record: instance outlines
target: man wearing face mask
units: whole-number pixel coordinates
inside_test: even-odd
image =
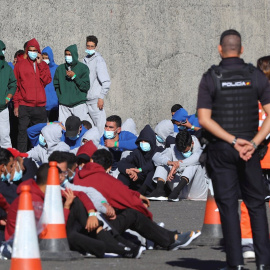
[[[104,130],[104,134],[101,138],[100,141],[100,145],[106,146],[113,155],[114,159],[113,163],[112,170],[115,170],[117,167],[117,163],[121,158],[122,152],[126,150],[133,150],[137,148],[137,146],[135,143],[137,139],[135,135],[130,132],[126,131],[121,131],[121,129],[122,121],[120,117],[116,115],[112,115],[106,119],[105,129]]]
[[[163,151],[163,148],[156,145],[156,137],[154,132],[150,126],[146,125],[142,130],[139,135],[136,141],[138,148],[133,151],[125,158],[121,159],[118,163],[118,169],[120,173],[118,176],[119,180],[126,185],[131,189],[136,190],[141,194],[144,195],[147,190],[153,190],[153,183],[152,179],[155,171],[155,166],[152,160],[152,158],[156,152],[160,152]]]
[[[0,126],[2,127],[0,130],[0,146],[4,148],[6,148],[11,147],[10,132],[10,124],[9,117],[8,104],[10,101],[16,90],[17,85],[16,84],[16,79],[12,70],[12,69],[5,60],[5,56],[4,56],[6,48],[5,44],[0,40],[0,90],[1,88],[0,95]]]
[[[49,122],[57,121],[58,119],[58,100],[54,86],[52,81],[45,87],[46,95],[46,107],[47,117]],[[54,56],[51,47],[47,46],[42,51],[42,55],[43,61],[47,64],[48,64],[50,71],[52,79],[58,66],[54,61]]]
[[[172,145],[160,153],[156,153],[153,157],[154,164],[158,166],[152,180],[157,183],[157,188],[147,197],[151,200],[167,200],[164,188],[166,183],[167,183],[172,190],[168,197],[168,201],[179,201],[179,197],[185,199],[205,199],[207,195],[208,185],[209,180],[205,175],[205,168],[201,166],[199,159],[203,150],[198,140],[195,136],[189,134],[188,130],[180,130],[176,137],[175,145]]]
[[[18,142],[17,147],[20,152],[27,152],[27,128],[38,123],[46,123],[47,119],[46,110],[45,108],[46,102],[45,86],[50,83],[52,79],[48,65],[44,61],[43,62],[39,45],[36,39],[28,41],[26,48],[27,58],[22,60],[15,65],[14,72],[15,76],[17,79],[17,89],[13,99],[14,103],[14,113],[18,118],[19,122],[18,131]]]
[[[76,44],[70,46],[65,49],[65,63],[60,65],[56,70],[53,82],[59,102],[59,122],[65,123],[67,118],[72,115],[79,117],[81,121],[86,120],[90,117],[87,116],[86,96],[88,91],[90,87],[89,74],[89,70],[87,66],[82,63],[78,62],[78,52]]]
[[[86,50],[87,56],[83,59],[83,63],[87,65],[90,71],[90,88],[87,94],[87,102],[88,112],[95,126],[99,129],[100,135],[102,135],[104,126],[106,121],[106,116],[104,108],[104,99],[108,92],[110,88],[111,80],[110,82],[110,77],[108,73],[106,64],[102,56],[95,50],[98,43],[97,37],[93,36],[88,36],[86,39]]]

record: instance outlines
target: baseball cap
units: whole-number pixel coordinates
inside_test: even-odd
[[[79,117],[73,116],[69,116],[71,117],[68,117],[65,124],[66,130],[66,137],[75,137],[78,133],[79,129],[81,125],[81,121]]]

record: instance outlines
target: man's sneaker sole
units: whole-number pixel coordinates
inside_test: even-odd
[[[179,198],[173,199],[172,198],[168,198],[168,201],[171,202],[178,202],[179,200]]]
[[[169,198],[162,196],[158,196],[160,197],[148,197],[146,198],[150,200],[161,201],[167,201],[168,199]]]
[[[247,251],[243,252],[243,258],[246,259],[254,259],[255,257],[255,252],[250,250],[251,251]]]
[[[143,246],[141,246],[138,252],[138,253],[135,258],[137,259],[141,257],[141,254],[147,249]]]

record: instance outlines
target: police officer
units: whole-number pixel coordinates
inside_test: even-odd
[[[265,203],[265,189],[262,179],[262,174],[258,154],[256,150],[258,146],[270,131],[270,87],[267,79],[264,74],[250,64],[246,64],[240,57],[243,52],[240,33],[231,29],[222,33],[218,50],[222,59],[219,66],[213,66],[204,74],[199,86],[198,101],[197,107],[200,124],[212,135],[208,147],[208,158],[207,162],[210,176],[213,182],[215,197],[220,213],[225,244],[227,266],[223,269],[243,269],[243,260],[241,246],[241,236],[238,211],[238,187],[240,187],[243,199],[248,208],[251,221],[256,259],[257,269],[270,269],[270,245]],[[258,133],[258,101],[259,99],[267,115],[262,127]]]

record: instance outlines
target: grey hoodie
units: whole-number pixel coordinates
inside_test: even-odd
[[[132,118],[128,118],[122,125],[121,127],[121,131],[128,131],[132,133],[136,136],[138,137],[138,135],[136,129],[136,125],[133,119]]]
[[[49,124],[44,127],[41,131],[41,133],[45,139],[48,146],[44,147],[43,147],[39,145],[35,146],[34,148],[27,152],[29,157],[33,158],[35,161],[43,163],[47,163],[48,162],[48,158],[52,152],[56,151],[60,151],[69,152],[70,148],[66,143],[62,142],[61,143],[62,132],[62,128],[57,124]]]
[[[172,120],[162,120],[162,121],[158,123],[154,130],[157,135],[161,137],[164,141],[164,144],[160,143],[161,142],[156,141],[158,146],[162,146],[164,147],[166,139],[169,136],[173,136],[174,134],[174,127],[172,122],[170,121]]]
[[[90,71],[90,88],[88,91],[87,95],[88,103],[93,104],[91,103],[96,103],[96,99],[100,98],[104,99],[110,88],[111,81],[108,73],[107,68],[105,61],[102,57],[98,52],[94,52],[96,53],[91,57],[87,57],[87,56],[83,59],[83,63],[87,65]]]
[[[192,140],[194,143],[192,153],[193,153],[190,157],[186,158],[182,155],[182,153],[178,151],[175,145],[171,145],[168,149],[167,147],[163,152],[158,152],[154,155],[152,159],[155,165],[158,166],[167,165],[168,160],[169,161],[175,161],[182,160],[178,169],[177,172],[181,173],[187,166],[198,165],[200,164],[199,159],[203,150],[200,144],[200,143],[196,137],[192,135]]]

